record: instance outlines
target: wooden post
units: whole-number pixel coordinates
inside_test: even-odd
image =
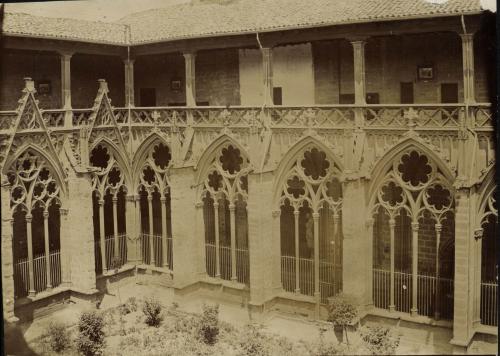
[[[354,87],[355,105],[362,105],[366,104],[366,96],[365,63],[365,48],[366,40],[355,40],[351,41],[353,48],[354,70]]]
[[[196,52],[187,52],[183,54],[185,59],[185,80],[186,102],[187,107],[196,107],[196,88],[195,81],[196,83],[195,76],[195,66]]]
[[[263,97],[264,105],[273,105],[273,55],[272,48],[261,48],[262,57],[263,73],[263,88],[264,86]]]
[[[474,53],[473,44],[474,34],[460,34],[461,39],[462,43],[463,65],[463,74],[464,96],[464,102],[467,104],[471,104],[475,103],[474,76]]]
[[[60,52],[61,66],[61,88],[62,108],[66,111],[65,115],[64,124],[65,127],[72,127],[72,112],[71,89],[71,69],[70,64],[73,53],[69,52]]]
[[[135,103],[134,80],[134,64],[135,60],[127,58],[123,60],[124,64],[125,84],[125,107],[134,107]]]

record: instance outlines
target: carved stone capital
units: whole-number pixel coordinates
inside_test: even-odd
[[[484,230],[482,229],[484,228],[478,228],[474,230],[474,239],[477,240],[482,239]]]

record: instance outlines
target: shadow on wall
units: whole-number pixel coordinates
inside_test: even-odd
[[[16,324],[7,322],[4,318],[4,355],[17,355],[21,356],[37,355],[34,351],[30,349],[25,339],[21,328]]]

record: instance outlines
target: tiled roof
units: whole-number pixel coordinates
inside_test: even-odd
[[[118,23],[98,22],[71,19],[67,18],[56,18],[36,16],[23,13],[6,13],[3,18],[2,29],[3,34],[15,36],[37,37],[53,39],[82,41],[94,43],[98,43],[119,44],[123,45],[127,44],[126,37],[126,26]]]
[[[130,44],[136,44],[192,38],[271,31],[277,30],[378,21],[478,13],[482,11],[480,0],[449,0],[443,3],[433,3],[423,0],[226,0],[223,4],[213,3],[182,4],[136,13],[128,16],[117,23],[94,22],[70,19],[36,17],[31,15],[16,13],[6,13],[2,29],[4,34],[72,40],[123,45],[129,43],[126,25],[130,25]]]
[[[442,4],[435,4],[422,0],[234,0],[225,5],[215,4],[185,4],[177,5],[166,8],[146,11],[127,16],[122,22],[131,25],[132,42],[139,43],[230,34],[277,30],[361,22],[449,15],[464,13],[476,13],[481,11],[480,0],[449,0]]]

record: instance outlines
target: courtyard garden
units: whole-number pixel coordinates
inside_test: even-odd
[[[77,325],[66,325],[60,322],[53,322],[46,327],[42,335],[30,343],[34,353],[42,355],[191,355],[316,355],[320,356],[350,354],[393,354],[399,343],[399,336],[396,329],[379,326],[358,326],[356,309],[345,299],[340,297],[333,300],[329,309],[329,322],[317,323],[317,338],[312,341],[297,340],[270,332],[262,325],[254,323],[241,326],[222,321],[219,317],[219,306],[215,304],[204,304],[200,313],[192,313],[181,310],[175,302],[165,306],[153,297],[142,299],[131,297],[118,306],[103,310],[99,309],[81,312]]]

